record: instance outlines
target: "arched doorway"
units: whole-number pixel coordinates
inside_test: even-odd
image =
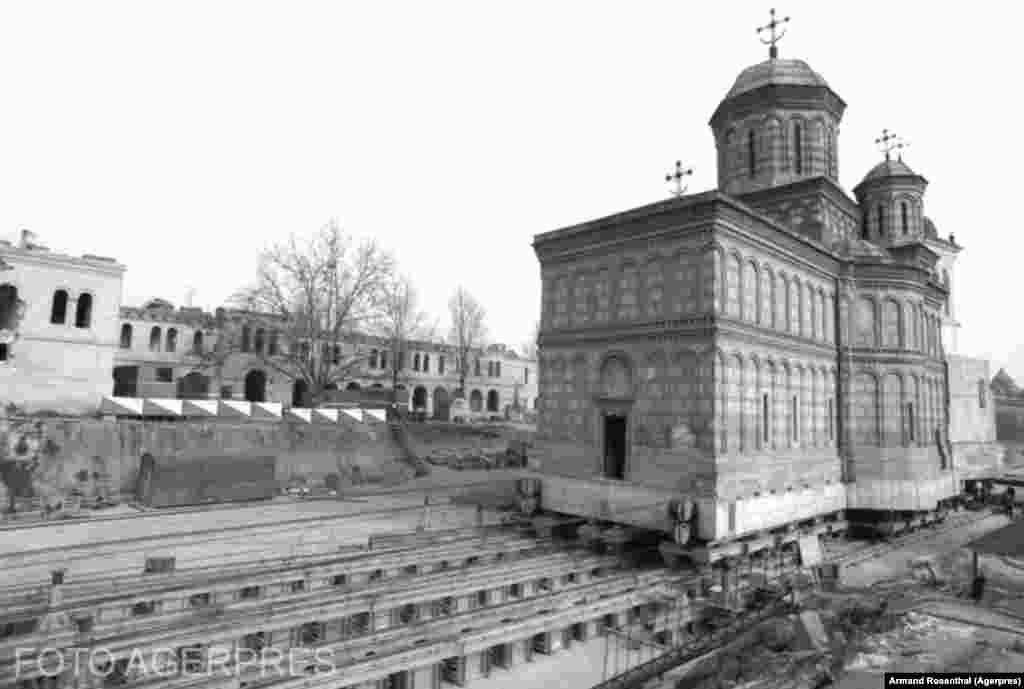
[[[267,378],[264,371],[258,369],[249,372],[244,379],[244,396],[246,401],[253,402],[266,402],[266,388]]]
[[[428,399],[428,394],[427,389],[421,386],[417,386],[413,391],[412,404],[413,409],[417,411],[426,410]]]
[[[498,391],[491,389],[487,395],[487,412],[496,413],[499,411],[499,395]]]
[[[293,384],[292,397],[292,406],[300,408],[309,406],[309,402],[308,385],[304,379],[296,379]]]
[[[470,410],[473,412],[481,412],[483,408],[483,398],[482,393],[478,390],[472,390],[470,397]]]
[[[193,371],[178,379],[177,384],[177,399],[206,399],[209,394],[209,378],[196,371]]]
[[[446,421],[450,419],[451,402],[448,392],[442,387],[436,387],[433,394],[434,404],[434,418]]]

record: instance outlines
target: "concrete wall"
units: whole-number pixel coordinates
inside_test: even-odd
[[[277,478],[284,484],[293,476],[302,476],[314,482],[331,473],[338,473],[344,482],[398,482],[411,471],[400,460],[400,451],[391,439],[386,424],[372,425],[295,424],[288,422],[179,421],[172,422],[84,419],[10,419],[0,419],[0,462],[20,462],[22,467],[36,464],[32,479],[35,493],[55,503],[76,487],[89,496],[99,493],[133,492],[141,456],[147,452],[158,458],[191,457],[224,453],[227,447],[232,455],[277,456]],[[7,488],[0,483],[0,502],[7,502]],[[87,481],[79,481],[75,474],[83,470],[90,476]]]
[[[955,443],[960,442],[970,442],[987,443],[996,441],[996,405],[989,388],[991,377],[989,362],[985,360],[953,355],[948,356],[950,397],[950,440]]]

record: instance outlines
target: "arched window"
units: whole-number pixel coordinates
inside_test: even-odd
[[[429,372],[429,365],[430,359],[429,354],[424,354],[422,361],[422,371],[426,373]]]
[[[176,352],[177,335],[178,335],[176,328],[171,328],[167,331],[166,340],[166,352]]]
[[[51,323],[63,325],[66,320],[67,310],[68,294],[66,290],[61,289],[54,292],[51,313]]]
[[[263,354],[265,334],[263,329],[257,329],[255,332],[253,346],[254,351],[258,354]]]
[[[861,231],[862,239],[866,240],[870,238],[869,227],[869,216],[867,212],[864,212],[862,216],[862,224]]]
[[[241,336],[241,352],[248,352],[250,349],[250,329],[248,325],[243,326]]]
[[[756,138],[754,130],[750,130],[748,133],[748,173],[750,178],[754,178],[756,175]]]
[[[202,354],[203,352],[204,340],[202,331],[195,331],[193,338],[192,351],[196,354]]]
[[[799,123],[795,123],[793,131],[793,140],[794,166],[795,174],[799,175],[803,174],[803,166],[802,127]]]
[[[122,325],[120,335],[120,348],[125,349],[130,349],[132,346],[133,329],[131,325],[127,323]]]
[[[901,202],[901,216],[902,230],[904,235],[909,234],[909,223],[908,206],[906,202]]]
[[[161,344],[161,329],[155,325],[151,330],[150,336],[149,347],[150,351],[159,352]]]
[[[370,351],[369,362],[369,368],[373,369],[378,367],[378,352],[375,348]]]
[[[413,371],[420,371],[420,353],[415,353],[413,359]]]
[[[83,293],[78,297],[75,319],[75,327],[80,328],[89,328],[91,324],[92,295],[88,293]]]
[[[277,331],[271,331],[269,338],[268,345],[268,352],[267,352],[269,356],[277,356],[279,347],[278,342],[279,335]]]
[[[884,237],[886,233],[885,228],[885,211],[884,206],[880,205],[877,208],[878,237]]]
[[[833,128],[829,127],[827,130],[826,153],[826,174],[831,177],[835,177],[835,141]]]

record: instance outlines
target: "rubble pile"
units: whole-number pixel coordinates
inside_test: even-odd
[[[846,670],[873,667],[889,660],[896,642],[887,638],[898,636],[909,628],[911,635],[930,633],[920,620],[908,623],[908,614],[894,610],[884,590],[852,596],[829,596],[827,600],[812,602],[802,613],[769,619],[759,624],[742,638],[692,666],[673,686],[678,689],[817,689],[834,683]],[[883,639],[873,646],[868,640]]]

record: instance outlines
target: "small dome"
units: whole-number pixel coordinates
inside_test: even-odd
[[[776,85],[791,85],[828,87],[827,82],[804,61],[795,59],[770,59],[747,68],[740,74],[725,98],[729,99],[769,84]]]
[[[937,239],[938,237],[937,229],[933,221],[929,218],[925,217],[923,222],[924,226],[924,234],[926,238]]]
[[[893,160],[889,159],[881,162],[869,171],[860,184],[865,184],[878,179],[901,176],[919,176],[901,160]]]

